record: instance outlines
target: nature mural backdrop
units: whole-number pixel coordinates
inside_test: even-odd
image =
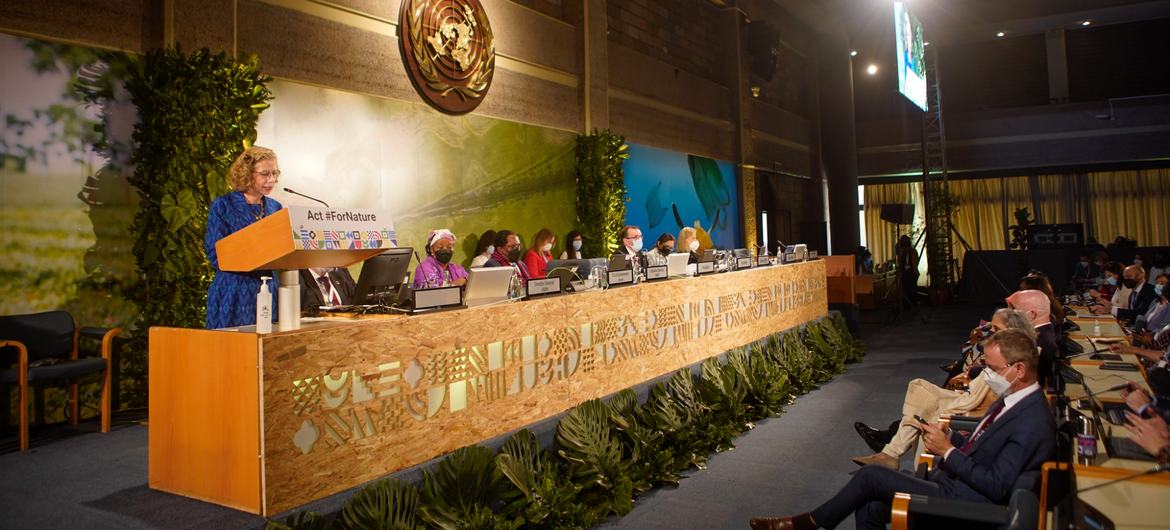
[[[459,238],[454,261],[469,263],[477,237],[486,229],[510,229],[518,232],[526,245],[542,226],[558,234],[556,255],[563,247],[563,236],[575,226],[574,133],[473,115],[453,117],[440,114],[420,102],[390,100],[277,80],[270,85],[275,98],[271,108],[261,115],[257,143],[276,150],[282,172],[279,186],[318,197],[335,207],[385,208],[392,215],[401,246],[412,246],[421,252],[429,229],[450,228]],[[277,190],[272,196],[285,204],[315,205],[310,201]]]
[[[739,196],[733,163],[641,145],[630,144],[630,157],[624,163],[625,182],[629,198],[626,223],[639,226],[643,231],[645,248],[650,248],[661,233],[670,233],[676,237],[683,226],[696,227],[702,247],[736,248],[742,245]]]

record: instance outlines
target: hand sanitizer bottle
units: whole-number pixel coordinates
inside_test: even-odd
[[[256,332],[263,334],[272,333],[272,296],[267,282],[272,277],[261,276],[262,284],[256,298]]]
[[[1093,329],[1093,333],[1094,337],[1100,337],[1101,335],[1101,330],[1099,321],[1094,321]]]

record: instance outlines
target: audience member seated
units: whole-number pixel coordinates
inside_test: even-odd
[[[1116,307],[1113,313],[1118,319],[1131,322],[1141,315],[1145,315],[1150,305],[1157,297],[1154,286],[1146,282],[1146,272],[1140,265],[1131,265],[1124,269],[1122,282],[1124,287],[1131,291],[1124,307]]]
[[[1022,291],[1025,290],[1039,290],[1047,296],[1050,302],[1050,321],[1057,330],[1061,327],[1065,317],[1062,305],[1055,294],[1049,278],[1045,273],[1033,270],[1021,279],[1018,289]]]
[[[1164,274],[1170,274],[1170,258],[1165,254],[1161,252],[1154,253],[1153,263],[1148,272],[1148,277],[1155,278]]]
[[[525,255],[523,261],[529,272],[531,278],[544,278],[547,274],[547,264],[552,258],[551,251],[556,241],[556,237],[551,231],[546,228],[542,228],[537,233],[530,248]]]
[[[583,256],[581,252],[583,245],[583,235],[577,230],[572,230],[567,235],[565,239],[566,248],[560,255],[559,259],[563,260],[568,259],[583,259]]]
[[[667,265],[667,256],[673,252],[675,244],[675,237],[669,233],[664,233],[657,239],[655,248],[644,253],[646,260],[647,266],[663,266]]]
[[[1153,394],[1148,393],[1134,385],[1121,392],[1131,411],[1127,415],[1128,423],[1127,428],[1130,432],[1132,440],[1158,459],[1160,464],[1170,464],[1170,427],[1166,426],[1170,418],[1170,371],[1164,368],[1153,368],[1148,373],[1148,382]]]
[[[1113,308],[1120,304],[1127,293],[1123,293],[1124,289],[1120,286],[1123,269],[1120,263],[1114,262],[1107,262],[1103,268],[1103,281],[1099,289],[1089,291],[1090,296],[1093,300],[1090,311],[1096,314],[1106,314],[1111,312]]]
[[[454,234],[446,229],[432,230],[428,236],[426,249],[427,257],[416,267],[413,284],[414,289],[426,289],[453,286],[462,286],[467,282],[468,273],[461,265],[451,262],[453,255],[453,249],[456,238]]]
[[[1036,344],[1025,331],[1008,329],[996,333],[985,343],[987,385],[1000,397],[969,436],[965,437],[938,424],[922,424],[925,446],[936,458],[938,464],[925,480],[881,466],[865,466],[831,499],[810,512],[788,517],[763,517],[750,520],[751,529],[760,530],[834,528],[852,512],[858,528],[884,529],[890,518],[890,509],[894,495],[899,492],[978,502],[1006,504],[1021,473],[1037,470],[1052,456],[1056,437],[1054,418],[1036,380],[1038,359]]]
[[[931,421],[936,421],[943,416],[968,415],[990,406],[989,399],[994,401],[994,396],[986,382],[983,374],[984,360],[981,353],[967,371],[957,377],[963,378],[961,390],[942,389],[923,379],[914,379],[907,386],[902,411],[903,417],[893,436],[884,446],[874,447],[876,441],[884,434],[861,423],[855,424],[855,428],[865,441],[878,452],[870,456],[853,458],[852,462],[863,466],[873,464],[897,470],[899,466],[900,458],[915,445],[921,433],[921,426],[914,416],[919,416]],[[1004,329],[1016,329],[1024,332],[1034,339],[1035,332],[1032,324],[1023,312],[1002,307],[993,314],[987,338]],[[977,350],[984,351],[983,345],[976,345]]]
[[[1054,372],[1054,364],[1057,358],[1061,357],[1057,340],[1056,330],[1050,320],[1050,301],[1045,294],[1037,290],[1023,290],[1015,292],[1005,300],[1010,308],[1016,309],[1025,313],[1035,328],[1036,334],[1036,341],[1040,349],[1040,358],[1038,368],[1038,380],[1043,388],[1047,387],[1049,376]]]
[[[1137,317],[1133,327],[1138,330],[1151,331],[1159,330],[1170,323],[1170,299],[1170,290],[1167,286],[1170,282],[1170,275],[1162,274],[1155,278],[1154,291],[1157,297],[1145,314]]]
[[[495,250],[491,258],[485,263],[483,267],[514,267],[521,278],[522,283],[526,283],[530,276],[526,265],[521,261],[522,249],[519,237],[513,232],[509,230],[499,230],[494,241]]]
[[[352,305],[356,284],[347,268],[311,268],[300,270],[300,288],[301,310],[314,313],[322,306]]]
[[[495,248],[493,243],[497,233],[493,230],[487,230],[480,236],[475,249],[475,255],[470,263],[470,267],[475,268],[479,268],[484,266],[494,252]]]
[[[1080,253],[1079,260],[1075,267],[1071,280],[1072,291],[1078,293],[1083,292],[1091,288],[1097,287],[1099,283],[1099,276],[1101,272],[1097,264],[1092,261],[1092,256],[1087,252]]]

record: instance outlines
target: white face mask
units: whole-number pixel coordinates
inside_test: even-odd
[[[1010,388],[1014,383],[1016,381],[1009,381],[998,373],[988,368],[984,370],[984,378],[990,389],[997,395],[1001,397],[1007,397],[1010,393]]]
[[[641,251],[643,247],[643,240],[640,238],[636,239],[635,239],[632,246],[632,250],[635,252]]]
[[[575,240],[572,242],[572,246],[574,250],[579,251],[581,250],[583,242],[582,240]]]
[[[698,250],[700,245],[698,241],[693,241],[688,245],[688,249],[690,252],[694,252]]]
[[[546,243],[542,248],[543,252],[550,252],[553,246],[552,243]]]
[[[491,245],[488,246],[486,250],[486,254],[490,256],[491,255],[494,253],[495,249],[495,247]]]

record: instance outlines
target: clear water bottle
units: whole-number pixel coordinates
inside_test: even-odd
[[[524,295],[523,290],[523,283],[518,269],[516,265],[512,265],[513,269],[508,288],[508,299],[516,299],[523,298]]]

